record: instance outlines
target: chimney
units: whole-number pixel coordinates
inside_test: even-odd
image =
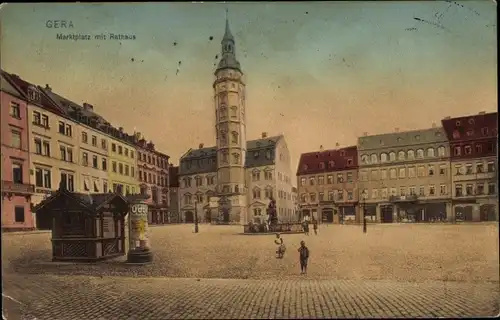
[[[50,84],[46,84],[45,87],[46,90],[48,91],[52,91],[52,88],[48,85]]]
[[[483,115],[487,112],[484,111],[482,111],[478,113],[480,114],[478,115]]]
[[[399,132],[399,128],[395,128],[395,132]]]
[[[83,105],[84,110],[91,111],[93,111],[93,106],[91,104],[84,102]]]
[[[136,142],[140,141],[141,137],[141,133],[139,132],[134,132],[134,141]]]
[[[262,138],[267,138],[267,132],[262,132]]]
[[[337,141],[336,146],[337,147],[341,146],[340,145]]]
[[[432,128],[436,128],[437,126],[435,122],[432,123]]]
[[[365,136],[368,136],[368,132],[364,132],[363,135],[363,136],[367,137]]]
[[[324,150],[323,145],[320,145],[320,148],[319,148],[321,152]]]
[[[202,143],[199,144],[199,149],[202,149],[204,146],[204,144]]]
[[[452,117],[448,116],[443,119],[445,120],[450,120],[451,118]]]

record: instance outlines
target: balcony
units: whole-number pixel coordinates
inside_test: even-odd
[[[14,183],[16,182],[2,180],[1,183],[1,190],[2,194],[5,193],[25,195],[30,195],[34,193],[35,189],[34,185],[28,184]]]
[[[418,196],[416,195],[406,195],[402,196],[390,196],[389,199],[390,202],[413,202],[418,200]]]

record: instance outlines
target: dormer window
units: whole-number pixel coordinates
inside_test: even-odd
[[[304,171],[307,171],[308,169],[308,165],[304,165],[303,167]]]
[[[322,162],[320,162],[319,165],[319,169],[325,169],[325,164]]]
[[[345,156],[345,151],[341,151],[340,154],[340,156]]]
[[[474,135],[474,131],[472,130],[468,130],[466,133],[467,137],[468,135],[469,137]]]
[[[351,159],[347,159],[347,166],[351,166],[353,164],[353,160]]]
[[[328,166],[329,164],[329,168],[334,168],[335,164],[335,162],[331,160],[330,162],[329,160]]]
[[[419,141],[420,140],[420,136],[418,135],[416,135],[415,138],[415,140]]]
[[[469,124],[473,125],[475,122],[473,118],[470,118],[468,121]]]
[[[488,128],[487,127],[483,127],[481,130],[483,136],[484,134],[484,136],[488,135]]]
[[[453,133],[453,138],[456,139],[460,138],[460,134],[456,129]]]
[[[461,121],[457,120],[456,122],[456,126],[461,126]]]
[[[38,90],[34,87],[29,87],[28,90],[28,96],[30,100],[35,101],[39,101],[40,99],[40,94]]]

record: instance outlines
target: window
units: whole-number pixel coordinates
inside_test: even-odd
[[[40,139],[36,138],[34,139],[35,147],[35,153],[39,155],[43,154],[42,153],[42,143]]]
[[[398,154],[398,160],[401,161],[405,160],[405,152],[403,151],[399,151]]]
[[[49,157],[50,157],[50,143],[47,141],[43,141],[43,155]]]
[[[134,151],[132,150],[130,150],[130,156],[133,160],[134,156]]]
[[[61,121],[59,123],[59,133],[64,135],[65,133],[65,123]]]
[[[378,162],[378,160],[377,162],[378,158],[376,154],[371,154],[370,157],[371,164],[372,163],[374,164]]]
[[[21,119],[20,105],[18,103],[12,102],[11,101],[10,108],[10,113],[11,117],[18,119]]]
[[[82,154],[82,165],[84,166],[88,166],[88,153],[84,152]]]
[[[371,170],[370,174],[370,178],[372,181],[376,181],[378,178],[378,174],[377,170]]]
[[[304,203],[306,202],[306,194],[301,194],[300,197],[301,202]]]
[[[488,131],[489,131],[487,127],[483,127],[481,130],[482,135],[486,136],[487,134],[488,136]]]
[[[362,164],[367,164],[369,163],[369,159],[368,155],[363,155],[362,154],[361,159]]]
[[[260,199],[261,197],[261,190],[257,188],[253,190],[253,199]]]
[[[395,187],[391,187],[390,190],[390,194],[391,196],[395,196],[397,195],[397,191]]]
[[[102,170],[104,171],[107,171],[107,159],[103,158],[102,159],[102,164],[101,162],[102,166]]]
[[[410,187],[409,188],[409,194],[410,196],[415,195],[416,195],[416,187],[412,186]]]
[[[327,175],[327,184],[333,184],[333,176],[331,175]]]
[[[343,201],[343,190],[338,190],[337,195],[338,202],[339,201]]]
[[[446,175],[446,167],[448,166],[444,165],[440,165],[439,174],[442,175]]]
[[[435,196],[435,187],[434,185],[430,185],[429,188],[429,195],[431,196]]]
[[[316,202],[316,193],[311,193],[309,194],[310,200],[310,202]]]
[[[477,163],[476,166],[476,173],[484,173],[484,164],[482,163]]]
[[[418,159],[422,159],[424,156],[424,150],[422,149],[417,149],[416,152],[416,156]]]
[[[49,119],[47,115],[42,115],[42,124],[41,124],[44,128],[48,129],[49,127]]]
[[[107,141],[105,139],[101,139],[101,145],[102,149],[107,150]]]
[[[197,176],[198,177],[195,177],[196,186],[198,187],[203,185],[203,182],[201,177]]]
[[[351,172],[349,172],[345,175],[347,175],[347,182],[353,182],[353,173]]]
[[[435,156],[435,152],[434,148],[428,148],[427,151],[427,157],[433,157]]]
[[[425,188],[424,186],[420,186],[419,189],[419,196],[425,196]]]
[[[489,161],[487,165],[488,172],[493,173],[491,172],[495,172],[495,163],[493,161]]]
[[[440,186],[440,195],[445,195],[447,194],[446,185],[442,184]]]
[[[271,199],[273,196],[273,192],[272,188],[267,188],[265,191],[265,197],[269,199]],[[280,195],[284,196],[283,198],[287,197],[286,196],[285,193],[280,190]]]
[[[469,137],[474,135],[474,130],[467,130],[466,135],[469,136]]]
[[[310,177],[309,180],[309,184],[312,186],[316,185],[315,184],[315,178],[314,177]]]
[[[35,185],[38,187],[47,188],[51,188],[51,171],[48,169],[35,168]]]
[[[112,152],[116,152],[116,144],[114,143],[112,143],[112,149],[111,147],[112,151]]]
[[[461,154],[461,147],[454,147],[454,155],[456,156],[460,156]]]
[[[344,177],[343,173],[337,173],[337,183],[343,183],[344,181]]]
[[[484,187],[484,183],[478,183],[476,186],[476,193],[479,195],[483,195],[485,190]]]
[[[67,157],[66,148],[65,146],[60,146],[60,151],[61,157],[60,157],[62,161],[67,161]]]
[[[98,157],[94,155],[93,157],[93,161],[92,164],[93,168],[98,169]]]
[[[349,200],[353,200],[353,192],[351,191],[347,191],[347,199]]]
[[[461,175],[465,173],[465,170],[461,168],[463,168],[464,167],[460,164],[456,164],[458,165],[455,165],[455,175]]]
[[[236,118],[237,116],[237,108],[236,106],[232,106],[231,109],[231,118]]]
[[[215,183],[215,178],[214,176],[210,176],[208,177],[207,178],[207,185],[214,185]]]
[[[389,155],[389,160],[391,161],[395,161],[396,159],[396,153],[394,152],[390,152]]]
[[[22,145],[21,140],[21,132],[12,130],[14,131],[11,131],[11,147],[15,148],[16,149],[21,149]]]
[[[372,192],[372,199],[377,199],[378,197],[378,191],[377,189],[373,189]]]
[[[122,155],[123,153],[123,147],[122,146],[118,146],[118,154]]]
[[[33,124],[37,125],[41,125],[41,116],[40,112],[34,111],[33,112]]]
[[[496,184],[494,183],[488,183],[488,195],[495,195],[496,193]]]
[[[423,166],[419,166],[417,169],[417,176],[420,177],[424,177],[425,175],[425,167]]]
[[[131,177],[135,177],[135,174],[134,167],[132,167],[130,168],[131,176]]]
[[[386,180],[387,178],[387,171],[386,169],[382,169],[380,172],[381,174],[380,176],[381,180]]]
[[[408,177],[411,178],[417,177],[416,176],[416,168],[414,167],[409,167],[408,170]]]
[[[409,160],[413,160],[415,157],[415,152],[412,150],[408,150],[408,151],[407,155]]]
[[[67,156],[67,161],[69,162],[73,162],[73,150],[71,148],[67,148],[67,152],[66,150]]]
[[[457,184],[456,186],[455,184],[455,196],[458,197],[464,196],[463,195],[463,188],[461,184]]]
[[[446,153],[446,151],[445,147],[441,146],[439,147],[438,148],[438,156],[440,157],[444,157]]]
[[[234,153],[232,154],[233,164],[240,164],[240,155],[238,153]]]
[[[130,171],[129,173],[130,168],[129,165],[125,165],[125,175],[128,176],[129,176],[129,175]]]
[[[23,169],[22,165],[17,163],[13,163],[12,168],[12,178],[14,183],[19,184],[23,184]]]
[[[406,191],[405,187],[400,187],[400,196],[405,196],[406,195]]]
[[[25,221],[25,210],[24,206],[15,206],[15,223],[24,223]]]
[[[68,125],[67,123],[65,130],[65,135],[71,137],[72,135],[72,129],[71,125]]]
[[[380,161],[383,163],[387,162],[388,161],[388,157],[387,153],[381,153],[380,157]]]
[[[352,166],[353,164],[353,160],[351,159],[347,159],[346,162],[347,167],[348,166]]]
[[[472,164],[466,164],[465,169],[466,167],[466,174],[469,175],[473,174],[473,171]]]
[[[129,149],[127,148],[124,149],[124,154],[125,156],[129,156]]]
[[[115,174],[117,171],[117,163],[114,161],[112,161],[112,170]]]
[[[389,170],[390,179],[396,179],[397,177],[397,172],[395,168],[393,168]]]
[[[466,195],[469,196],[473,195],[473,185],[471,184],[467,184],[466,187]]]
[[[334,201],[334,192],[332,191],[328,191],[328,201]]]
[[[467,156],[468,155],[472,154],[472,149],[470,145],[466,145],[464,148],[464,152]]]
[[[404,168],[399,168],[399,178],[401,179],[406,178],[406,168],[402,167]]]
[[[260,179],[260,171],[253,171],[252,174],[252,181],[259,181]],[[305,184],[305,180],[303,177],[304,181],[304,185]]]
[[[381,196],[383,199],[387,199],[388,195],[388,188],[383,188],[381,192]]]
[[[435,171],[434,165],[428,165],[428,176],[432,176],[434,175],[434,171]]]
[[[93,146],[97,146],[97,137],[96,136],[92,136],[92,144]]]
[[[319,169],[325,169],[325,163],[324,162],[320,162],[319,165]]]
[[[119,174],[123,174],[123,165],[124,164],[120,163],[118,165],[118,172]],[[151,182],[151,179],[150,180]]]
[[[88,143],[88,136],[86,132],[82,132],[82,142],[84,143]]]
[[[265,171],[265,180],[272,180],[272,171]]]

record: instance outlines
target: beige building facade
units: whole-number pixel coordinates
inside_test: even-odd
[[[364,205],[368,219],[380,222],[411,221],[427,221],[435,219],[445,219],[451,217],[451,181],[449,144],[445,133],[442,127],[433,126],[429,129],[401,132],[397,129],[392,133],[370,136],[366,135],[358,139],[359,182],[360,200]]]

